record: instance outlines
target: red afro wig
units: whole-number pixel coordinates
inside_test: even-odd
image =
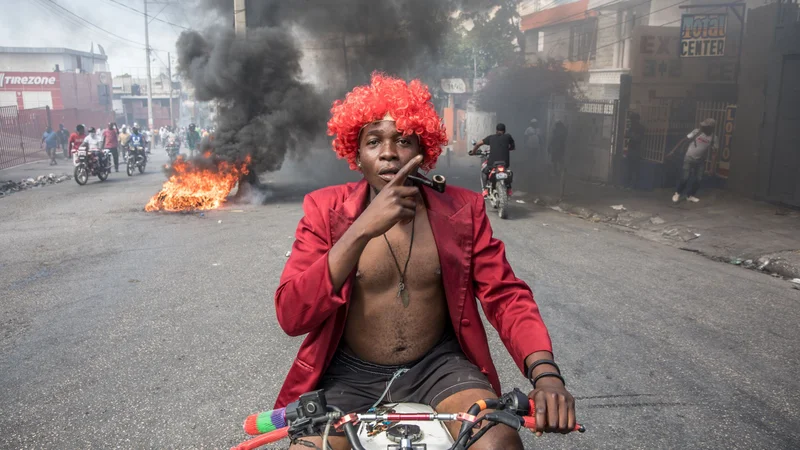
[[[357,86],[342,100],[335,100],[331,110],[332,116],[328,123],[328,134],[335,137],[332,145],[339,158],[347,159],[352,170],[358,170],[356,159],[359,146],[359,135],[364,125],[380,120],[388,113],[395,119],[397,129],[407,136],[413,133],[419,137],[421,150],[424,158],[420,167],[424,172],[433,169],[444,145],[448,142],[444,125],[434,109],[428,87],[419,80],[408,82],[376,72],[372,74],[370,86]]]

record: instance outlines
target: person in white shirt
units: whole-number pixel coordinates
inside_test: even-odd
[[[89,129],[88,135],[85,137],[81,146],[90,152],[97,157],[101,165],[105,164],[104,155],[101,149],[103,143],[103,139],[97,134],[95,126]]]
[[[702,121],[699,128],[695,129],[678,143],[667,156],[667,158],[671,157],[677,149],[682,147],[685,143],[689,143],[684,157],[682,173],[678,180],[672,200],[675,203],[679,202],[684,192],[689,202],[700,202],[696,195],[702,178],[709,149],[717,149],[717,140],[714,134],[716,123],[714,119],[709,118]]]

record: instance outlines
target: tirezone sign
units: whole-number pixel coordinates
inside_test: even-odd
[[[681,19],[680,36],[680,57],[711,57],[724,55],[727,27],[727,14],[684,14]]]

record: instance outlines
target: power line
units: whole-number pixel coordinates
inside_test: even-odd
[[[145,16],[153,20],[186,30],[191,30],[191,28],[185,27],[162,19],[156,18],[160,12],[154,16],[147,15]],[[142,15],[145,15],[143,11],[136,9],[116,0],[106,0],[115,4]],[[170,4],[166,4],[162,10],[166,8]]]
[[[79,21],[97,29],[120,40],[132,43],[144,48],[144,44],[125,38],[102,28],[81,17],[64,7],[57,3],[53,0],[43,0],[48,2],[62,11],[79,20]]]

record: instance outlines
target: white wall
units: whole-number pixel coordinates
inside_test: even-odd
[[[57,63],[62,71],[67,67],[66,55],[48,54],[26,54],[4,53],[0,57],[0,70],[4,71],[27,72],[52,72],[55,68]]]
[[[82,67],[85,72],[93,72],[108,71],[108,66],[106,61],[93,58],[60,53],[58,54],[48,54],[44,53],[38,54],[1,53],[0,56],[0,70],[5,71],[28,72],[53,72],[57,63],[61,71],[67,71],[72,72],[78,67],[77,62],[78,57],[82,60]]]

